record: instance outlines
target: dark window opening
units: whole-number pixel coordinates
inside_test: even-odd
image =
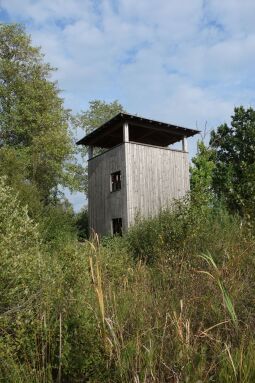
[[[112,219],[112,227],[113,235],[122,235],[122,218],[114,218],[116,219]]]
[[[121,189],[121,172],[119,171],[117,172],[115,172],[111,174],[111,191],[113,192],[117,191]]]

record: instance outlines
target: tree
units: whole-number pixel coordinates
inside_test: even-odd
[[[77,230],[77,232],[79,240],[85,240],[89,238],[89,229],[88,214],[88,210],[85,208],[84,208],[76,215],[75,220],[75,222]]]
[[[32,46],[30,37],[26,34],[23,26],[16,24],[12,25],[0,24],[0,160],[3,165],[0,170],[0,174],[7,175],[8,181],[15,189],[24,190],[28,200],[37,193],[39,198],[46,203],[57,192],[59,184],[74,187],[74,174],[76,165],[73,161],[74,147],[68,126],[68,122],[70,115],[63,105],[63,101],[60,97],[57,83],[49,79],[54,70],[49,64],[43,62],[43,56],[39,48]]]
[[[117,114],[121,112],[125,112],[123,106],[116,100],[110,103],[106,103],[105,101],[97,100],[93,100],[89,102],[89,108],[85,111],[83,111],[79,114],[78,114],[74,120],[75,125],[80,128],[84,131],[84,135],[88,134],[113,117]],[[80,146],[80,153],[83,159],[87,158],[88,148],[84,146]],[[98,153],[102,152],[102,149],[97,149],[94,153]],[[87,169],[85,166],[86,178],[83,179],[87,179]],[[87,183],[85,189],[87,192]]]
[[[232,117],[230,126],[226,124],[220,125],[216,130],[211,133],[210,145],[215,151],[215,168],[213,172],[213,186],[215,191],[219,197],[224,199],[229,207],[233,212],[237,212],[243,215],[254,215],[255,203],[255,111],[251,108],[246,109],[241,106],[234,109],[234,114]]]
[[[104,101],[96,99],[89,102],[89,107],[86,111],[82,111],[81,113],[77,115],[77,121],[80,127],[84,130],[85,134],[88,134],[113,117],[117,114],[121,112],[125,112],[123,106],[116,100],[110,103],[107,103]]]
[[[190,168],[190,173],[191,177],[190,180],[191,186],[191,190],[194,196],[199,195],[199,199],[200,198],[207,200],[212,197],[212,186],[213,172],[215,168],[214,155],[214,150],[211,148],[206,146],[203,141],[198,141],[197,146],[197,152],[196,156],[192,160],[192,165]]]

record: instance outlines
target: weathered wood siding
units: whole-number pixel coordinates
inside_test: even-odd
[[[98,234],[102,235],[111,234],[112,226],[111,228],[113,218],[122,218],[123,230],[127,229],[126,181],[125,160],[125,144],[122,144],[100,155],[93,158],[88,161],[88,174],[89,176],[88,189],[89,224],[91,229],[95,230]],[[121,171],[121,190],[114,192],[110,192],[110,174],[117,171]]]
[[[152,216],[157,214],[161,208],[167,207],[173,199],[183,197],[189,189],[189,172],[188,153],[179,151],[161,148],[153,146],[139,144],[130,142],[125,144],[126,148],[125,153],[126,157],[127,193],[127,204],[128,210],[127,214],[128,220],[128,226],[133,224],[137,214],[146,217]]]
[[[111,234],[112,230],[112,218],[122,218],[122,223],[124,232],[133,223],[137,214],[146,217],[152,216],[158,213],[160,209],[165,207],[170,204],[173,199],[183,197],[189,189],[189,174],[188,153],[184,152],[130,142],[126,142],[100,155],[93,158],[88,161],[89,184],[88,194],[89,206],[89,223],[91,228],[101,235]],[[114,192],[110,192],[110,174],[117,171],[121,171],[121,190]]]

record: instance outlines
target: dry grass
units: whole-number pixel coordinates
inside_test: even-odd
[[[0,381],[9,383],[24,382],[46,383],[50,382],[129,383],[195,383],[199,382],[246,383],[255,382],[255,298],[255,270],[254,265],[255,241],[253,236],[238,219],[223,211],[197,210],[184,207],[184,211],[180,206],[175,212],[164,212],[157,218],[139,223],[126,237],[106,239],[100,244],[96,235],[88,242],[80,244],[73,242],[58,245],[55,249],[48,253],[39,248],[40,270],[37,266],[37,258],[33,258],[33,242],[27,251],[27,241],[23,247],[22,237],[19,245],[24,259],[29,255],[29,269],[18,263],[16,272],[10,257],[17,261],[12,241],[10,245],[11,253],[1,281],[2,297],[0,321]],[[20,290],[9,290],[10,276],[20,282]],[[32,292],[29,296],[24,295],[24,290]],[[7,307],[7,297],[11,304]]]

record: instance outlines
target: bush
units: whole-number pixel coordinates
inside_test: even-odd
[[[181,252],[188,254],[202,253],[208,251],[213,251],[215,255],[220,256],[223,252],[222,246],[231,245],[231,241],[235,243],[237,238],[243,239],[244,230],[247,234],[247,228],[242,223],[240,217],[231,215],[223,206],[196,204],[188,198],[174,203],[170,209],[162,210],[157,217],[146,219],[140,219],[129,231],[125,238],[129,251],[134,258],[142,260],[150,264],[154,263],[163,256],[169,258],[173,253],[176,258],[176,253]]]
[[[75,216],[71,207],[65,205],[65,203],[61,203],[57,201],[44,207],[43,211],[39,220],[39,226],[41,241],[51,249],[53,247],[61,249],[77,238],[77,231],[75,225]]]
[[[254,293],[255,285],[254,265],[255,241],[251,231],[238,217],[230,215],[223,207],[210,204],[205,205],[186,200],[176,203],[171,210],[162,211],[157,217],[141,221],[122,237],[104,238],[102,243],[85,241],[79,243],[72,233],[72,215],[64,217],[64,209],[50,211],[49,217],[50,229],[47,235],[42,236],[42,223],[36,225],[28,216],[26,209],[21,207],[13,192],[2,180],[0,184],[0,248],[2,256],[0,260],[0,286],[2,294],[0,298],[0,381],[9,383],[24,382],[88,382],[92,383],[169,382],[254,382],[255,366],[253,362],[255,317]]]
[[[95,284],[95,296],[99,310],[103,308],[103,315],[97,319],[104,330],[103,345],[105,336],[108,340],[106,350],[109,360],[114,361],[114,369],[111,376],[114,382],[149,381],[158,382],[178,381],[182,382],[215,381],[238,382],[240,377],[246,378],[242,381],[252,382],[255,371],[253,363],[242,364],[242,357],[248,362],[254,340],[253,334],[255,313],[253,309],[254,273],[254,261],[255,241],[238,217],[232,216],[222,207],[192,205],[187,201],[176,204],[174,209],[162,212],[159,216],[148,220],[143,220],[133,227],[125,237],[106,241],[103,249],[95,247],[94,276],[99,269],[99,280]],[[133,258],[128,261],[127,250]],[[122,264],[122,268],[116,269],[116,264]],[[119,270],[113,274],[109,270]]]
[[[0,327],[2,335],[2,339],[0,348],[1,366],[0,374],[7,376],[9,373],[11,365],[19,365],[15,357],[20,351],[23,359],[22,351],[26,349],[29,354],[30,352],[31,337],[27,331],[34,321],[34,307],[40,296],[41,284],[41,276],[43,272],[43,262],[41,254],[39,250],[40,245],[37,227],[28,216],[26,208],[20,206],[17,196],[13,195],[12,189],[5,185],[3,177],[0,181],[0,251],[1,255],[0,260],[0,287],[1,291],[0,304]],[[24,372],[21,367],[18,367],[19,373],[27,375],[30,371]],[[5,352],[3,352],[3,343],[5,346]],[[10,381],[6,377],[5,381]]]
[[[76,242],[74,236],[62,237],[63,233],[70,233],[69,219],[64,226],[62,209],[57,216],[56,208],[53,216],[57,231],[50,230],[51,237],[46,235],[47,246],[40,240],[38,231],[39,227],[28,216],[26,208],[20,206],[17,196],[13,195],[13,190],[7,186],[2,178],[0,185],[0,249],[1,253],[0,262],[0,286],[1,290],[0,305],[0,381],[13,383],[20,382],[70,381],[74,382],[93,377],[105,376],[106,365],[98,328],[95,324],[95,312],[91,310],[93,299],[90,277],[88,273],[88,261],[89,247],[79,246]]]
[[[0,179],[0,198],[1,202],[0,213],[0,269],[2,270],[0,276],[0,284],[2,293],[0,306],[2,314],[17,309],[21,303],[26,301],[30,295],[37,292],[40,281],[40,273],[42,265],[41,255],[39,251],[39,239],[37,227],[28,216],[26,208],[20,207],[17,197],[13,195],[12,189],[6,186],[3,179]]]
[[[83,209],[76,215],[75,220],[75,224],[77,229],[77,233],[79,240],[84,240],[89,239],[89,230],[88,215],[88,211],[87,209]]]

